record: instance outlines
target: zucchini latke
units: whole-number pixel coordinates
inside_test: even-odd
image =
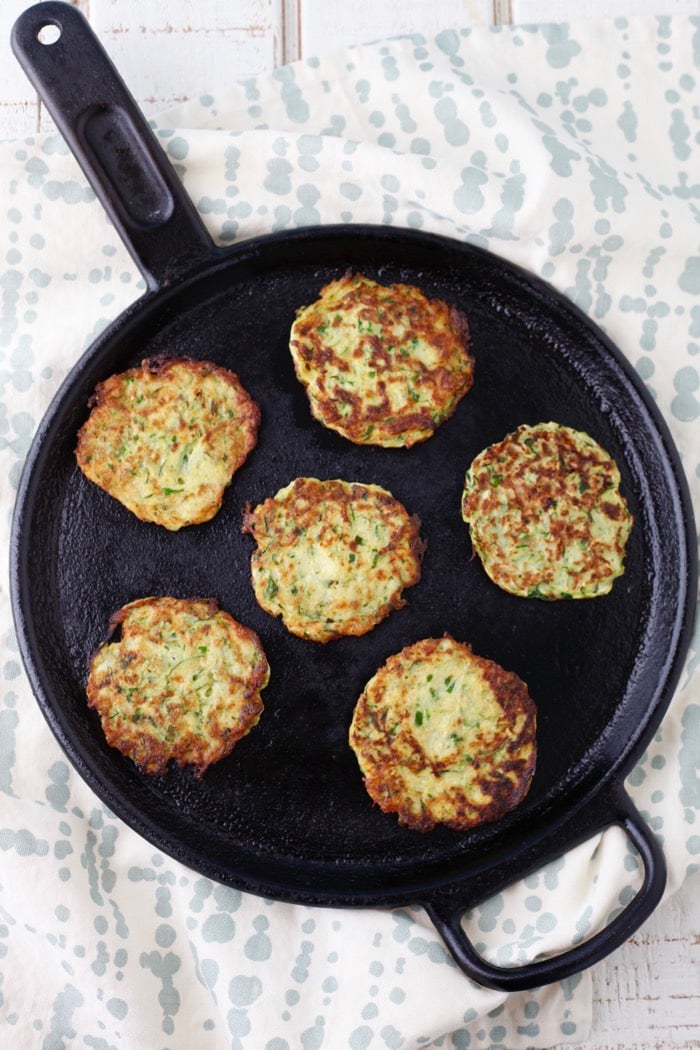
[[[272,616],[281,617],[288,630],[296,636],[323,643],[344,635],[363,635],[405,602],[401,592],[419,581],[424,547],[417,521],[393,495],[378,485],[300,477],[254,508],[246,507],[242,530],[252,535],[258,545],[251,558],[251,577],[257,601]]]
[[[514,595],[547,599],[583,599],[607,594],[624,570],[625,547],[634,521],[620,489],[621,477],[613,458],[588,434],[554,422],[532,425],[524,425],[475,457],[466,474],[462,500],[462,515],[470,530],[472,545],[489,577],[502,589]]]
[[[348,741],[357,758],[367,792],[384,813],[396,814],[400,824],[424,833],[441,824],[458,831],[499,819],[521,802],[529,788],[536,764],[536,708],[522,679],[492,661],[475,655],[470,646],[447,636],[421,640],[392,655],[369,681],[355,706]]]
[[[259,408],[242,386],[237,374],[210,362],[165,356],[144,360],[139,367],[114,375],[99,384],[90,402],[91,412],[78,434],[76,456],[79,467],[88,478],[118,500],[141,520],[156,523],[171,531],[210,520],[220,508],[226,487],[256,444],[260,417]]]
[[[472,385],[474,369],[467,318],[454,307],[428,297],[415,286],[400,283],[384,286],[359,274],[349,274],[322,287],[318,301],[299,309],[291,329],[290,348],[296,374],[307,393],[313,417],[355,444],[410,447],[429,438],[443,421],[450,417]]]
[[[92,657],[87,685],[88,705],[98,712],[107,743],[132,760],[145,774],[164,774],[170,762],[193,768],[200,777],[211,764],[229,755],[238,741],[257,724],[263,709],[261,694],[268,682],[271,670],[257,634],[217,607],[215,600],[149,596],[124,606],[111,618],[110,632],[121,632],[119,640],[105,642]]]

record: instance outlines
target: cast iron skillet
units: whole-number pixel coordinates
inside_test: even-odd
[[[456,241],[388,227],[348,226],[297,229],[219,249],[212,242],[130,95],[77,9],[48,1],[25,11],[14,27],[13,46],[146,278],[149,291],[98,338],[68,376],[37,431],[20,485],[10,546],[13,610],[25,666],[39,705],[74,767],[108,806],[146,839],[200,873],[256,894],[313,905],[423,905],[463,971],[479,983],[510,990],[559,980],[594,963],[627,939],[662,897],[666,869],[659,845],[623,789],[624,778],[652,736],[673,693],[689,641],[695,573],[692,511],[678,458],[662,418],[621,355],[581,313],[545,284],[493,255]],[[528,799],[504,820],[460,835],[442,828],[424,835],[403,829],[371,804],[346,740],[352,710],[363,685],[387,656],[413,641],[447,632],[526,679],[539,709],[539,761]],[[223,608],[259,632],[273,667],[262,722],[229,756],[199,781],[184,770],[150,780],[108,746],[83,694],[90,655],[104,638],[110,614],[128,601],[151,594],[215,597]],[[453,417],[427,442],[409,451],[355,447],[313,421],[290,362],[286,339],[297,307],[314,299],[323,283],[351,268],[383,281],[404,280],[457,305],[470,317],[476,363],[476,384]],[[589,431],[616,457],[635,519],[625,572],[608,598],[550,603],[509,597],[489,582],[472,553],[459,508],[463,474],[473,455],[520,424],[552,420]],[[235,479],[215,520],[174,534],[137,520],[79,473],[72,450],[96,382],[160,352],[210,358],[235,370],[263,410],[259,445]],[[408,593],[408,605],[364,637],[319,645],[294,638],[257,607],[249,581],[250,538],[241,534],[241,512],[302,474],[383,484],[420,517],[428,545],[422,581]],[[603,932],[561,955],[514,968],[493,966],[478,954],[461,926],[462,913],[612,823],[622,826],[644,861],[644,883],[633,900]],[[42,45],[38,34],[48,24],[61,31],[57,42]]]

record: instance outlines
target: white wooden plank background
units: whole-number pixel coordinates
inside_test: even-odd
[[[480,25],[557,21],[625,14],[700,14],[700,0],[423,0],[123,0],[72,0],[89,18],[143,109],[150,114],[208,91],[212,93],[239,77],[270,71],[284,62],[399,33],[415,31],[431,33],[449,24]],[[700,1043],[700,907],[696,883],[667,901],[629,942],[593,970],[594,1033],[578,1050],[698,1050]],[[0,0],[0,139],[17,137],[49,129],[50,121],[12,55],[8,43],[11,26],[18,14],[31,4],[28,0]]]

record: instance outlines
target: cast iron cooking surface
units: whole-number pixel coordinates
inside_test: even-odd
[[[394,231],[325,230],[243,244],[212,272],[143,301],[90,351],[49,412],[24,514],[31,533],[26,555],[32,578],[28,616],[39,703],[70,757],[99,795],[143,835],[192,866],[220,879],[284,896],[298,892],[322,901],[400,897],[437,874],[448,877],[514,841],[526,841],[533,828],[557,816],[626,757],[651,720],[661,718],[656,685],[673,645],[668,609],[660,599],[658,575],[663,546],[679,544],[677,509],[669,508],[669,536],[660,544],[658,512],[650,509],[650,487],[674,482],[647,402],[605,337],[550,289],[487,253],[453,242]],[[498,823],[460,834],[441,828],[424,835],[401,828],[371,803],[346,738],[353,708],[364,684],[389,655],[414,641],[448,632],[525,679],[539,711],[537,769],[529,795],[517,810]],[[198,780],[188,771],[173,769],[161,778],[148,778],[105,743],[97,718],[86,706],[84,688],[91,654],[104,639],[111,614],[128,601],[155,595],[216,597],[221,607],[259,633],[272,667],[262,720],[228,757]],[[468,316],[476,365],[474,386],[454,415],[429,441],[410,450],[356,447],[313,420],[288,352],[288,334],[297,309],[348,268],[384,282],[405,280],[458,306]],[[604,599],[550,602],[509,597],[489,581],[473,553],[459,507],[464,472],[475,454],[519,425],[551,420],[587,431],[611,453],[621,469],[622,487],[635,518],[624,575]],[[210,359],[235,370],[263,411],[259,443],[227,491],[222,509],[211,522],[173,534],[138,519],[82,476],[73,459],[76,438],[94,383],[147,357],[162,353]],[[253,540],[241,532],[242,512],[301,475],[382,484],[420,518],[427,545],[421,582],[406,592],[407,605],[364,637],[317,644],[295,638],[257,606],[248,576]]]

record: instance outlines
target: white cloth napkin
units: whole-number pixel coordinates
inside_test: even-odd
[[[225,97],[203,97],[157,120],[156,131],[215,238],[223,244],[277,229],[328,222],[376,222],[421,228],[480,244],[529,268],[576,301],[617,343],[653,392],[682,456],[697,508],[699,493],[700,250],[698,246],[700,18],[663,18],[486,30],[447,29],[434,38],[399,38],[296,64],[231,87]],[[509,995],[477,987],[457,969],[422,910],[326,910],[281,904],[217,885],[155,850],[111,814],[70,768],[41,717],[20,667],[4,578],[0,614],[3,683],[0,708],[0,1032],[12,1047],[170,1048],[282,1050],[448,1047],[540,1047],[587,1038],[591,1019],[590,972],[534,992]],[[60,381],[91,339],[144,289],[139,275],[58,135],[0,146],[0,196],[4,244],[0,275],[0,527],[6,548],[18,474],[35,428]],[[481,951],[499,962],[527,959],[574,944],[628,901],[639,880],[638,864],[622,833],[612,828],[483,906],[465,919]],[[668,894],[698,867],[698,765],[700,722],[696,645],[663,725],[627,782],[634,800],[663,843],[669,867]]]

